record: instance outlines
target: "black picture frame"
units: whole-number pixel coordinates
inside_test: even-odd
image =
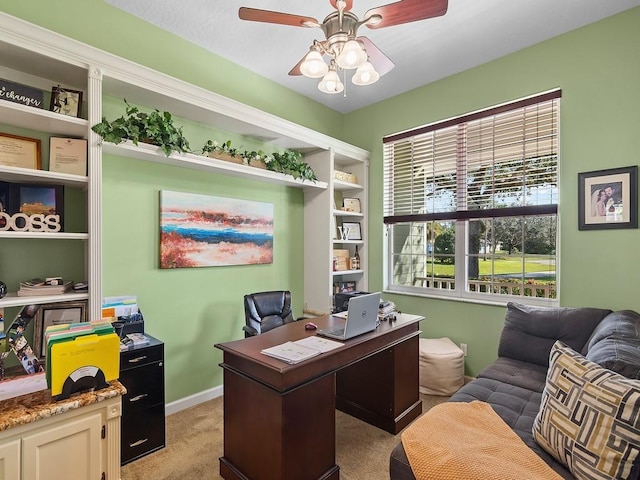
[[[362,240],[361,226],[359,222],[343,222],[342,227],[344,229],[348,229],[348,234],[346,240]]]
[[[81,118],[82,116],[82,108],[83,92],[81,91],[64,88],[58,85],[52,88],[50,104],[49,110],[56,113]]]
[[[45,334],[46,328],[53,325],[82,323],[86,322],[87,301],[79,301],[77,302],[64,302],[41,305],[35,317],[34,336],[34,342],[33,351],[40,362],[46,360],[46,343]]]
[[[41,214],[48,215],[55,215],[59,216],[60,231],[64,231],[64,186],[60,185],[34,184],[11,183],[9,186],[9,214],[23,213],[27,215]]]
[[[578,230],[621,229],[638,228],[638,166],[624,167],[578,173]]]

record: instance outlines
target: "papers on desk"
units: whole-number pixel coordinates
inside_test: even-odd
[[[283,361],[290,364],[295,364],[321,354],[343,346],[342,343],[315,336],[310,336],[294,342],[291,341],[262,350],[261,353]]]

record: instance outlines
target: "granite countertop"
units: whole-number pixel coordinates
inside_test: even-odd
[[[4,400],[0,402],[0,432],[11,428],[34,422],[60,414],[118,396],[126,395],[126,388],[117,380],[108,382],[110,386],[100,389],[72,395],[70,398],[58,401],[53,401],[50,388]]]

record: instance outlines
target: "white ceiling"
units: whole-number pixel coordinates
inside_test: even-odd
[[[640,0],[449,0],[448,12],[441,17],[375,30],[362,26],[357,34],[366,36],[395,63],[395,68],[373,85],[356,87],[347,79],[345,92],[333,95],[322,93],[317,88],[318,80],[299,76],[287,76],[289,72],[307,52],[314,39],[323,40],[322,30],[244,21],[238,19],[238,9],[243,6],[313,17],[321,21],[333,10],[328,0],[180,0],[104,0],[109,3],[267,78],[342,113],[358,109],[497,58],[636,6],[640,6]],[[361,18],[368,9],[386,4],[385,0],[354,0],[352,12]]]

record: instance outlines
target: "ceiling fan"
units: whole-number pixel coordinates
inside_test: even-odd
[[[358,28],[362,25],[375,29],[408,23],[444,15],[448,7],[448,0],[403,0],[368,10],[361,21],[351,10],[354,0],[328,0],[335,10],[321,22],[311,17],[244,7],[239,8],[239,18],[243,20],[311,28],[320,28],[325,36],[325,40],[314,40],[309,52],[290,70],[289,75],[302,75],[312,78],[323,78],[317,87],[323,92],[333,94],[343,91],[344,87],[337,73],[340,70],[356,69],[351,81],[357,85],[368,85],[376,82],[380,76],[386,74],[394,67],[394,63],[376,46],[365,36],[356,37]],[[324,55],[329,58],[328,66],[324,59]]]

